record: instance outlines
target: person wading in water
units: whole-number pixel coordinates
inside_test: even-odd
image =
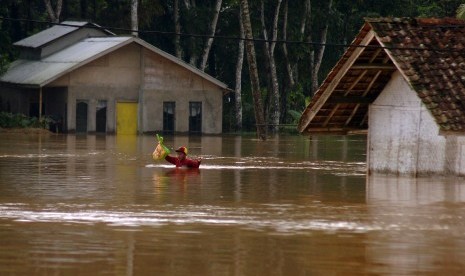
[[[179,147],[176,151],[179,155],[176,157],[170,156],[170,150],[164,145],[164,141],[163,137],[157,134],[156,137],[158,141],[158,144],[152,154],[153,159],[157,161],[164,159],[170,163],[174,164],[177,167],[200,168],[199,167],[201,163],[201,158],[195,159],[191,159],[187,158],[188,151],[185,146]]]
[[[199,167],[201,163],[201,159],[200,158],[195,160],[187,158],[187,155],[188,151],[186,147],[182,146],[183,147],[179,147],[176,151],[178,154],[177,158],[169,155],[169,154],[165,156],[165,160],[173,164],[177,167],[200,168]]]

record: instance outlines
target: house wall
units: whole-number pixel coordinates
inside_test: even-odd
[[[101,100],[107,101],[107,132],[111,133],[116,131],[115,114],[115,107],[117,101],[134,102],[138,101],[140,78],[140,46],[134,44],[130,44],[106,55],[73,71],[52,83],[50,86],[64,85],[68,85],[68,98],[67,107],[68,111],[67,124],[69,132],[76,130],[76,101],[81,100],[87,102],[88,106],[87,129],[90,133],[96,130],[96,112],[98,101]]]
[[[142,119],[144,132],[159,131],[163,130],[163,101],[176,101],[175,128],[176,132],[188,132],[189,128],[189,102],[194,101],[202,102],[202,132],[209,134],[218,134],[222,132],[222,93],[221,89],[190,71],[150,51],[145,51],[144,60],[144,75],[143,94],[144,110]]]
[[[67,124],[69,131],[74,131],[76,127],[76,101],[82,100],[88,103],[87,131],[91,132],[96,130],[96,124],[95,111],[99,100],[107,100],[107,132],[116,132],[116,102],[137,102],[140,114],[138,124],[140,132],[157,132],[163,129],[163,101],[176,101],[176,132],[187,132],[189,124],[189,101],[202,101],[202,133],[213,134],[222,133],[222,92],[220,88],[188,70],[165,58],[134,43],[133,43],[112,52],[92,62],[73,71],[50,84],[49,86],[68,86],[68,100],[67,107],[68,111]]]
[[[400,73],[396,72],[381,94],[369,108],[368,153],[368,166],[369,172],[379,172],[412,175],[435,173],[443,173],[447,171],[446,152],[446,138],[439,135],[439,129],[432,116],[415,93],[404,80]]]

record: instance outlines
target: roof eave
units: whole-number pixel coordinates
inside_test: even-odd
[[[349,55],[347,59],[341,66],[335,74],[333,80],[324,91],[320,92],[320,90],[316,92],[321,94],[314,104],[309,104],[303,113],[300,119],[299,124],[297,128],[300,133],[303,133],[310,123],[313,118],[329,97],[331,96],[332,92],[336,87],[341,79],[344,75],[350,68],[364,49],[358,46],[368,45],[374,37],[374,33],[371,27],[359,44],[355,45],[356,49],[351,52],[350,55],[348,53],[349,49],[344,53],[343,57]],[[333,71],[337,68],[339,64],[337,64],[333,67]],[[366,23],[361,29],[366,28]],[[326,82],[326,79],[322,84]],[[339,60],[342,61],[342,58]]]

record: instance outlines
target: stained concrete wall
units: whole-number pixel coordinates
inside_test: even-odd
[[[143,104],[142,132],[161,131],[163,128],[163,101],[176,101],[175,126],[175,132],[188,132],[189,128],[189,102],[202,102],[202,132],[208,134],[218,134],[222,132],[222,92],[220,88],[212,83],[171,61],[149,51],[145,51],[144,62]]]
[[[138,102],[140,82],[140,46],[134,44],[130,44],[106,55],[92,62],[73,71],[51,84],[51,86],[68,84],[68,92],[67,107],[68,111],[67,124],[69,132],[76,130],[76,102],[81,100],[88,103],[87,129],[90,133],[96,130],[96,114],[97,104],[99,100],[107,101],[107,132],[112,133],[116,131],[116,115],[115,111],[117,102]]]
[[[416,94],[410,87],[398,71],[396,72],[381,94],[369,108],[368,153],[368,166],[369,172],[377,172],[407,175],[442,174],[465,174],[464,168],[465,164],[465,137],[440,135],[440,130],[433,117]]]

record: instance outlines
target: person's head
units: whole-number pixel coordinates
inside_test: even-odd
[[[185,159],[187,155],[188,151],[186,147],[182,146],[183,147],[179,147],[176,151],[178,154],[178,158],[181,160]]]

